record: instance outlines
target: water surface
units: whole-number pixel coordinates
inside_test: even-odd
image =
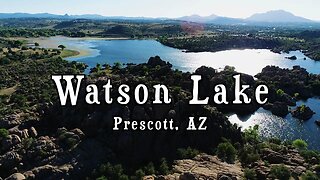
[[[299,51],[290,52],[289,54],[277,54],[265,49],[230,50],[211,53],[213,52],[186,53],[180,50],[165,46],[154,40],[108,40],[86,39],[73,39],[62,37],[53,37],[42,44],[49,46],[63,44],[72,49],[89,52],[85,55],[80,57],[72,57],[67,60],[81,61],[89,65],[89,67],[93,67],[98,63],[102,64],[107,63],[111,65],[116,62],[129,63],[143,63],[148,61],[149,57],[159,55],[162,59],[170,62],[174,68],[184,71],[193,71],[197,68],[203,65],[212,67],[218,69],[222,69],[227,65],[235,67],[237,71],[253,75],[258,74],[266,65],[275,65],[284,68],[292,68],[295,64],[305,68],[311,73],[320,74],[320,62],[314,61],[306,57]],[[289,113],[285,118],[278,117],[261,108],[253,114],[245,116],[239,116],[235,114],[229,114],[229,119],[232,123],[236,123],[244,129],[258,124],[260,128],[260,134],[264,137],[277,137],[286,140],[292,140],[300,138],[307,141],[310,148],[320,150],[320,128],[315,123],[316,120],[320,120],[320,98],[311,98],[306,101],[299,101],[298,105],[305,104],[317,113],[309,121],[301,121],[292,117]],[[298,60],[289,60],[284,57],[296,55]]]
[[[314,61],[306,57],[299,51],[290,52],[289,54],[277,54],[265,49],[226,50],[228,51],[212,52],[186,53],[181,50],[165,46],[154,40],[112,40],[90,39],[75,39],[63,37],[52,37],[40,43],[41,45],[57,47],[58,44],[63,44],[69,48],[87,52],[87,55],[79,57],[72,57],[67,59],[83,62],[89,65],[89,67],[93,67],[98,63],[103,64],[107,63],[111,65],[116,62],[129,63],[145,63],[152,56],[159,55],[163,60],[168,61],[172,64],[174,68],[184,71],[188,71],[192,72],[202,65],[209,66],[218,69],[222,69],[227,65],[235,67],[237,71],[251,75],[255,75],[261,71],[266,65],[275,65],[284,68],[291,68],[295,65],[299,65],[305,68],[311,73],[320,74],[320,61]],[[298,60],[291,60],[284,58],[293,55],[297,56]]]

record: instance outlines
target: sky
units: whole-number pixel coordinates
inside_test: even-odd
[[[291,12],[296,15],[311,19],[320,21],[320,14],[319,10],[320,4],[320,0],[0,0],[0,13],[11,13],[15,12],[36,13],[40,13],[67,14],[71,15],[90,14],[98,14],[106,16],[154,17],[168,17],[172,18],[195,14],[205,16],[213,14],[221,16],[239,18],[245,18],[250,16],[255,13],[259,13],[268,11],[281,9]]]

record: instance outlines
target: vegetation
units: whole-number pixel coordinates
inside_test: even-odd
[[[216,153],[219,158],[227,162],[232,163],[235,161],[237,151],[236,150],[233,145],[229,142],[224,142],[226,143],[220,143],[217,148],[217,152]]]
[[[3,128],[1,128],[0,131],[0,139],[5,138],[9,135],[9,134],[8,130],[7,130]]]
[[[177,151],[177,155],[178,153],[177,158],[180,159],[190,159],[194,157],[200,153],[198,150],[194,149],[193,149],[190,147],[186,148],[187,149],[183,148],[179,148]]]
[[[302,175],[301,178],[303,180],[318,180],[319,178],[317,175],[310,171],[308,171]]]
[[[272,178],[275,178],[281,180],[289,180],[291,176],[291,174],[289,170],[286,166],[282,165],[274,165],[276,166],[272,166],[271,171],[270,173]]]
[[[257,179],[256,175],[257,177],[255,170],[246,168],[244,171],[244,176],[246,180],[256,180]]]
[[[298,149],[303,150],[305,150],[306,149],[308,145],[305,141],[301,139],[296,139],[298,140],[294,140],[292,143],[292,145]]]

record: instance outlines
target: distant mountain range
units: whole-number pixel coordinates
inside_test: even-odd
[[[0,13],[0,19],[15,18],[49,18],[66,19],[76,19],[80,18],[89,19],[105,19],[106,17],[99,15],[93,14],[75,15],[70,16],[67,14],[63,15],[59,15],[46,13],[39,13],[35,14],[25,13]]]
[[[293,14],[289,12],[282,10],[272,10],[274,11],[270,11],[263,13],[258,13],[244,19],[236,18],[223,17],[215,15],[205,16],[200,16],[196,15],[186,16],[179,18],[176,19],[178,20],[187,21],[191,22],[206,23],[228,24],[252,23],[312,23],[316,22],[302,17],[296,16]]]
[[[155,18],[135,17],[113,16],[107,17],[109,16],[103,16],[95,14],[73,15],[64,14],[66,15],[60,15],[45,13],[32,14],[26,13],[0,13],[0,19],[15,18],[45,18],[68,19],[111,19],[134,20],[176,20],[192,22],[201,23],[225,24],[233,24],[268,23],[313,23],[317,22],[301,17],[297,16],[289,12],[282,10],[275,10],[262,13],[258,13],[244,19],[236,18],[223,17],[215,15],[205,16],[194,15],[177,18]]]

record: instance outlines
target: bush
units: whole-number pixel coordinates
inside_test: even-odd
[[[310,171],[308,171],[302,175],[301,178],[303,180],[318,180],[319,179],[316,174],[315,174]]]
[[[4,138],[8,137],[9,133],[8,130],[7,130],[3,128],[1,128],[0,131],[0,138]]]
[[[244,165],[249,165],[259,160],[260,158],[260,157],[256,150],[253,146],[248,144],[249,145],[245,145],[239,152],[239,158],[240,162]]]
[[[285,92],[281,89],[278,89],[276,92],[277,95],[281,97],[282,96],[283,96]]]
[[[165,158],[163,158],[160,160],[159,173],[159,174],[164,175],[170,174],[169,173],[169,167]]]
[[[135,179],[138,179],[136,180],[141,179],[145,176],[145,172],[141,169],[137,169],[139,170],[135,171]]]
[[[313,158],[315,158],[318,162],[320,161],[320,157],[317,151],[308,150],[304,150],[300,152],[301,156],[309,163],[311,163]]]
[[[270,174],[272,178],[282,180],[289,180],[291,176],[290,170],[285,166],[283,165],[275,165],[271,167],[271,169]]]
[[[245,169],[244,172],[244,176],[246,180],[256,180],[257,179],[255,170],[251,169]]]
[[[250,127],[250,128],[245,130],[244,133],[244,140],[249,143],[256,144],[259,140],[259,126],[257,125],[253,126],[255,127]]]
[[[217,156],[222,160],[227,162],[232,163],[235,161],[237,151],[236,150],[233,145],[229,142],[224,142],[226,143],[220,143],[217,148]]]
[[[106,177],[112,179],[122,179],[124,180],[129,179],[127,175],[124,174],[124,169],[123,171],[122,165],[118,164],[113,166],[112,164],[108,163],[100,166],[98,174],[103,175],[99,177],[103,179]]]
[[[267,141],[269,141],[269,143],[278,144],[276,145],[281,145],[281,141],[282,142],[279,138],[271,138]]]
[[[190,147],[186,148],[188,149],[183,148],[179,148],[177,151],[178,160],[179,159],[190,159],[196,156],[201,152],[197,151],[199,150],[193,149]]]
[[[143,169],[146,175],[151,175],[156,173],[154,165],[151,161],[150,163],[147,164]]]
[[[296,148],[300,150],[302,150],[306,149],[308,145],[304,140],[300,139],[297,139],[293,141],[292,145]]]

